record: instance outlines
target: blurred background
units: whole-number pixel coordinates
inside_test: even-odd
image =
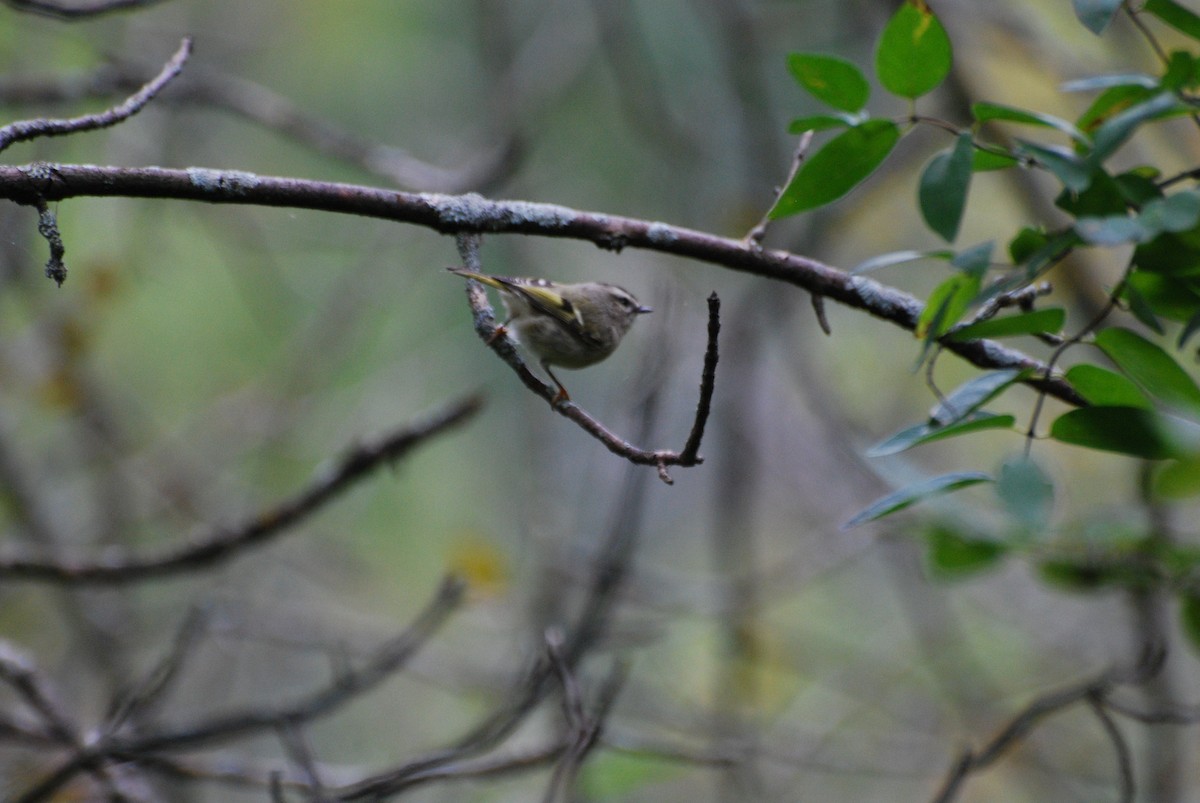
[[[831,337],[820,332],[803,291],[688,260],[538,237],[487,236],[480,252],[488,273],[617,282],[653,308],[604,365],[560,375],[576,402],[640,447],[681,449],[692,421],[705,344],[706,296],[723,298],[721,361],[702,467],[673,470],[674,486],[618,459],[527,391],[474,335],[451,238],[412,226],[314,212],[122,199],[77,199],[57,205],[71,275],[60,290],[41,275],[47,252],[33,209],[0,204],[0,536],[9,555],[47,547],[79,560],[161,551],[264,510],[300,489],[354,443],[415,421],[472,392],[484,394],[483,412],[370,478],[285,536],[211,569],[116,588],[76,590],[19,581],[0,584],[0,636],[30,656],[85,728],[102,717],[114,694],[166,654],[188,612],[202,611],[205,626],[158,714],[163,723],[301,694],[405,627],[453,570],[467,577],[468,602],[400,674],[307,730],[312,753],[329,781],[359,778],[453,743],[503,703],[544,647],[546,627],[576,628],[605,562],[618,561],[621,586],[605,603],[604,627],[573,671],[592,696],[619,663],[627,673],[570,800],[928,800],[962,747],[981,744],[1035,696],[1135,659],[1143,637],[1172,611],[1114,590],[1083,594],[1052,588],[1019,558],[966,581],[937,577],[923,561],[920,534],[941,521],[994,534],[1009,528],[989,490],[972,489],[881,525],[840,532],[839,525],[878,496],[929,475],[994,468],[1024,447],[1020,433],[986,433],[868,462],[865,448],[924,417],[934,400],[915,366],[919,343],[896,327],[830,304]],[[891,0],[471,1],[167,0],[140,11],[69,23],[0,7],[0,94],[4,121],[105,109],[155,73],[187,34],[196,49],[181,78],[136,117],[110,130],[13,146],[4,161],[191,166],[553,203],[742,237],[768,210],[793,158],[789,120],[822,111],[787,75],[786,54],[799,50],[836,54],[870,69],[875,38],[897,4]],[[1078,25],[1069,2],[943,0],[934,6],[955,42],[955,72],[919,109],[963,125],[976,99],[1075,116],[1089,99],[1059,93],[1060,82],[1103,72],[1155,71],[1152,54],[1124,20],[1100,39]],[[951,135],[915,129],[876,177],[828,210],[772,225],[766,242],[846,269],[883,252],[941,247],[915,212],[916,174]],[[960,800],[1096,800],[1115,796],[1113,747],[1088,711],[1050,718],[993,770],[969,779]],[[1149,526],[1135,462],[1038,442],[1034,452],[1058,483],[1052,544],[1101,542]],[[1053,222],[1053,184],[1010,171],[977,180],[958,245],[1008,237],[1021,225]],[[264,800],[266,790],[214,782],[215,766],[256,778],[295,767],[271,734],[186,752],[203,779],[160,781],[167,800]],[[1194,729],[1129,729],[1145,799],[1197,800]],[[520,771],[420,785],[406,800],[538,800],[551,781],[552,761]],[[1051,276],[1074,330],[1098,302],[1087,294],[1121,267],[1089,252]],[[1179,644],[1148,697],[1199,700],[1195,656]],[[56,767],[52,755],[5,746],[0,773],[14,794]],[[876,272],[878,280],[922,296],[946,275],[944,263],[916,263]],[[546,703],[498,749],[536,747],[563,727],[558,707]],[[1195,140],[1160,142],[1159,164],[1195,165]],[[1027,425],[1034,394],[1019,388],[998,405]],[[948,390],[976,371],[944,356],[935,377]],[[905,115],[908,109],[876,91],[871,113]]]

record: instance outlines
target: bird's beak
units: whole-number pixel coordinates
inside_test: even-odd
[[[638,306],[635,313],[642,314],[653,312],[652,308],[645,306]]]

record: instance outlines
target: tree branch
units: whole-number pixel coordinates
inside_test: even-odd
[[[168,83],[180,73],[191,52],[192,43],[190,38],[184,38],[175,54],[167,62],[157,76],[119,105],[98,113],[71,118],[39,118],[11,123],[0,128],[0,152],[15,143],[42,137],[66,135],[114,126],[137,113]]]
[[[265,176],[244,172],[207,169],[130,168],[40,163],[21,166],[0,166],[0,197],[33,206],[38,198],[61,200],[77,197],[122,197],[167,198],[215,203],[287,207],[358,215],[421,225],[442,233],[487,232],[525,234],[585,240],[614,251],[634,247],[684,257],[791,284],[913,331],[923,306],[917,298],[866,277],[847,274],[821,262],[781,250],[761,249],[747,242],[669,224],[524,201],[493,201],[474,194],[454,195],[412,193],[348,184]],[[1045,376],[1046,363],[992,341],[944,342],[943,347],[983,369],[1026,368],[1033,374],[1024,383],[1070,404],[1082,407],[1086,402],[1060,375]]]
[[[252,546],[261,544],[285,532],[382,465],[393,463],[417,445],[472,416],[482,405],[476,396],[449,406],[425,421],[402,428],[380,439],[354,446],[332,467],[321,472],[309,486],[290,498],[229,527],[218,527],[194,543],[172,549],[158,556],[138,557],[128,555],[99,562],[80,562],[29,560],[14,558],[0,559],[0,580],[30,580],[78,585],[126,583],[198,570],[229,559]]]

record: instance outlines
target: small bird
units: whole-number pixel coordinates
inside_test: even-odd
[[[565,388],[550,369],[551,365],[572,369],[580,369],[602,361],[614,352],[638,315],[652,312],[650,307],[642,306],[631,293],[614,285],[602,283],[559,284],[542,279],[492,276],[457,267],[449,267],[448,271],[499,290],[508,315],[500,327],[505,330],[511,323],[519,342],[535,355],[559,390],[554,403],[571,398]]]

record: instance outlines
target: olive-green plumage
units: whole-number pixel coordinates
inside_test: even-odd
[[[512,327],[519,342],[540,359],[542,366],[558,386],[561,397],[567,398],[566,390],[549,369],[551,365],[572,369],[584,368],[601,361],[613,353],[637,316],[653,310],[641,305],[628,291],[614,285],[601,283],[557,284],[546,280],[492,276],[456,267],[447,269],[462,277],[475,280],[498,290],[509,315],[501,326]]]

